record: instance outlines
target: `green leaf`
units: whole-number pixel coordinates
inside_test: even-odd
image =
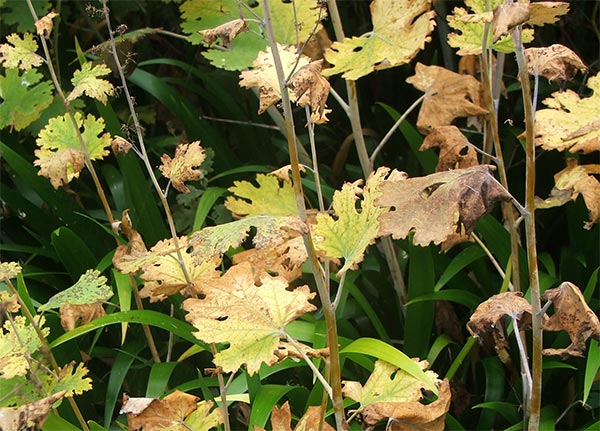
[[[39,48],[31,33],[24,33],[22,40],[17,33],[13,33],[6,37],[7,43],[0,45],[0,62],[6,69],[17,68],[28,70],[34,67],[40,66],[44,59],[34,52]]]
[[[208,187],[202,194],[196,208],[192,230],[193,231],[199,230],[204,226],[206,218],[211,209],[217,200],[224,194],[226,190],[222,188],[218,187]]]
[[[278,178],[273,175],[257,174],[256,179],[258,187],[247,181],[235,181],[233,186],[228,189],[235,196],[229,196],[225,201],[225,206],[237,217],[241,217],[261,215],[284,216],[291,216],[297,214],[297,206],[294,191],[291,182],[287,181],[280,182]]]
[[[211,401],[205,401],[200,402],[194,411],[186,417],[185,422],[186,429],[197,431],[207,431],[216,428],[223,423],[222,417],[222,413],[219,407],[213,409],[214,403]]]
[[[53,99],[52,94],[52,84],[48,81],[44,81],[40,82],[42,75],[35,70],[27,71],[20,75],[18,69],[7,69],[5,76],[0,75],[0,98],[4,99],[0,106],[0,129],[12,126],[15,130],[20,131],[38,119],[44,109],[51,105]]]
[[[383,213],[387,212],[387,208],[375,205],[374,200],[382,194],[379,188],[389,170],[388,168],[379,168],[376,172],[370,175],[362,191],[358,182],[344,184],[341,191],[334,192],[332,207],[337,218],[336,220],[328,214],[319,213],[316,218],[317,222],[314,228],[315,242],[316,247],[324,252],[328,258],[344,258],[344,264],[337,274],[339,276],[363,260],[363,256],[366,249],[378,235],[380,225],[379,218]],[[360,202],[360,213],[356,207],[356,202],[360,194],[364,198]]]
[[[434,287],[434,291],[439,291],[456,275],[470,264],[484,256],[485,256],[485,252],[480,246],[471,246],[467,247],[454,257],[452,259],[451,263],[447,266]]]
[[[414,304],[429,301],[449,301],[459,303],[473,310],[482,302],[482,299],[478,296],[466,290],[454,289],[448,289],[432,293],[421,295],[410,300],[406,305],[407,307]]]
[[[73,115],[78,128],[76,130],[68,114],[51,119],[44,129],[40,133],[36,142],[39,148],[35,153],[38,159],[33,163],[41,168],[39,174],[48,177],[55,189],[68,182],[77,177],[84,166],[85,157],[79,141],[78,130],[81,134],[87,157],[91,160],[101,159],[109,153],[106,148],[110,145],[111,138],[109,134],[104,132],[104,122],[103,118],[97,119],[89,113],[84,120],[81,113],[77,112]]]
[[[5,25],[17,25],[17,31],[22,32],[31,31],[35,31],[34,22],[32,15],[28,7],[24,7],[23,2],[16,0],[18,1],[10,1],[1,7],[5,10],[1,10],[0,19]],[[32,4],[38,17],[46,15],[52,4],[49,0],[32,0]]]
[[[60,260],[69,273],[73,280],[78,279],[85,270],[96,267],[97,260],[85,241],[76,233],[67,227],[60,227],[51,233],[51,242]]]
[[[591,339],[589,349],[588,351],[584,379],[584,386],[582,398],[582,403],[585,404],[588,398],[593,384],[600,368],[600,349],[598,345],[598,341]]]
[[[80,277],[78,281],[72,286],[51,297],[46,304],[39,307],[38,311],[44,311],[55,308],[58,308],[68,304],[75,305],[92,304],[106,301],[113,296],[113,292],[110,286],[106,284],[107,278],[101,275],[99,271],[90,269]]]
[[[55,378],[51,377],[52,386],[51,393],[56,393],[65,390],[66,391],[65,397],[71,397],[75,395],[79,395],[86,391],[92,389],[92,380],[88,377],[84,377],[88,374],[88,370],[81,362],[74,370],[74,362],[71,362],[63,367],[60,371],[58,381]]]
[[[162,362],[153,364],[148,378],[148,382],[145,397],[150,398],[157,398],[162,396],[167,388],[171,376],[175,368],[178,364],[178,362]]]
[[[114,94],[114,89],[111,83],[104,79],[98,79],[99,77],[104,76],[110,73],[110,69],[106,65],[102,64],[96,65],[92,67],[92,63],[84,63],[80,70],[75,71],[71,81],[74,87],[66,100],[71,101],[79,97],[83,94],[100,101],[101,103],[106,104],[108,96]]]

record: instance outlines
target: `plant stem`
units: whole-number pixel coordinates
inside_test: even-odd
[[[219,367],[219,371],[217,374],[217,378],[219,386],[219,390],[221,399],[221,407],[223,415],[224,421],[224,427],[225,431],[231,431],[226,396],[227,388],[224,382],[222,370],[221,371]],[[217,349],[215,343],[211,343],[210,346],[213,357],[217,354]]]
[[[522,90],[526,130],[525,129],[526,141],[525,151],[526,155],[526,186],[525,190],[526,200],[525,206],[528,212],[524,216],[530,287],[532,311],[532,378],[533,382],[530,405],[526,407],[529,413],[528,431],[539,430],[542,383],[542,346],[543,342],[541,305],[536,243],[535,220],[535,143],[534,139],[535,133],[534,115],[529,75],[527,69],[521,37],[522,29],[519,25],[512,33],[518,67],[518,75]]]
[[[327,341],[330,352],[330,383],[332,390],[332,402],[337,429],[341,431],[347,429],[344,413],[341,389],[341,375],[336,316],[328,292],[327,283],[323,269],[318,260],[310,231],[303,237],[313,272],[317,288],[321,301],[327,329]],[[280,89],[285,121],[285,127],[289,150],[290,162],[292,172],[293,184],[299,216],[303,222],[307,222],[307,217],[301,180],[297,148],[294,130],[294,123],[291,103],[285,81],[284,69],[278,51],[278,47],[273,28],[269,0],[263,0],[262,5],[264,22],[271,49]]]

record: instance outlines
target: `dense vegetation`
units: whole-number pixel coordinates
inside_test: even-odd
[[[547,2],[501,28],[497,0],[443,1],[350,1],[215,0],[93,1],[0,0],[0,129],[1,179],[0,196],[0,429],[88,430],[283,429],[345,429],[598,429],[600,412],[599,231],[600,6],[598,2]],[[571,49],[550,66],[535,68],[548,54],[524,50],[519,38],[527,48],[558,44]],[[477,43],[448,35],[472,32]],[[234,26],[211,33],[205,30],[236,21]],[[305,58],[283,45],[304,47]],[[282,64],[271,57],[278,42]],[[460,21],[461,10],[479,18]],[[148,396],[143,408],[129,401]],[[330,45],[346,35],[346,45]],[[253,64],[259,50],[269,53]]]

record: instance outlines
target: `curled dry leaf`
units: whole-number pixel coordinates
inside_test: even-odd
[[[223,45],[229,45],[236,36],[242,32],[246,32],[249,30],[244,19],[236,19],[235,20],[224,23],[216,27],[209,29],[201,30],[197,31],[203,36],[203,42],[209,45],[213,44],[217,39],[221,39]]]
[[[35,26],[37,34],[44,37],[48,39],[52,31],[53,27],[53,20],[58,14],[54,12],[51,12],[46,15],[35,22]]]
[[[586,154],[591,152],[600,150],[600,105],[600,73],[588,79],[587,86],[594,92],[591,96],[583,99],[576,93],[570,89],[554,93],[543,101],[547,108],[538,110],[536,114],[536,145],[541,146],[545,150],[553,150],[564,151],[568,149],[571,153],[581,151]]]
[[[35,402],[18,407],[0,407],[0,430],[16,430],[41,429],[49,415],[52,407],[54,403],[63,398],[67,391],[64,390]]]
[[[487,341],[488,334],[492,334],[495,349],[503,363],[510,363],[510,358],[507,350],[508,344],[506,339],[502,320],[504,316],[509,316],[519,322],[519,329],[524,330],[530,329],[531,323],[531,306],[528,301],[524,298],[522,292],[505,292],[491,297],[479,305],[472,315],[467,325],[467,329],[472,335],[476,337],[483,343]]]
[[[381,187],[382,195],[374,201],[377,205],[390,207],[390,211],[383,214],[380,219],[381,225],[379,236],[391,234],[397,239],[405,238],[410,232],[414,231],[413,244],[425,246],[432,242],[438,244],[458,233],[470,234],[479,218],[492,210],[496,202],[512,200],[511,196],[491,174],[491,166],[479,165],[470,168],[441,172],[422,177],[399,180],[386,180]]]
[[[141,235],[132,227],[130,218],[128,214],[129,209],[127,209],[122,212],[122,219],[116,223],[117,228],[128,238],[128,243],[117,246],[112,261],[114,266],[120,271],[124,273],[131,273],[135,272],[140,268],[135,266],[131,267],[126,264],[127,261],[135,260],[143,256],[147,253],[147,249]]]
[[[281,181],[291,182],[292,181],[290,176],[291,166],[289,164],[268,173],[268,174],[276,177]],[[302,174],[303,173],[307,170],[306,169],[304,165],[300,164],[299,166],[299,170]]]
[[[284,405],[280,408],[276,405],[273,408],[271,416],[271,420],[272,430],[281,431],[334,431],[334,428],[326,422],[321,423],[323,413],[320,406],[309,406],[306,412],[299,420],[294,429],[291,428],[291,412],[289,404],[287,400]],[[255,426],[253,431],[265,431],[265,429]]]
[[[183,193],[190,193],[189,189],[184,183],[187,181],[192,181],[200,179],[201,175],[201,171],[193,168],[200,166],[206,158],[204,150],[200,145],[199,140],[188,144],[179,144],[176,149],[175,157],[173,159],[164,153],[161,157],[162,164],[159,168],[163,175],[171,180],[174,188]]]
[[[72,304],[67,304],[59,308],[61,323],[61,325],[65,331],[69,331],[86,324],[97,318],[104,316],[106,313],[101,303],[96,303],[94,304],[82,304],[78,305]]]
[[[330,85],[327,79],[321,73],[323,60],[318,60],[310,63],[299,69],[290,79],[287,86],[292,90],[293,94],[292,100],[295,100],[298,105],[302,107],[307,106],[311,109],[311,120],[318,124],[322,124],[327,122],[326,114],[331,111],[325,108],[330,89]]]
[[[132,149],[132,144],[127,140],[121,136],[115,135],[111,141],[111,146],[114,155],[122,154],[126,154]]]
[[[497,6],[493,11],[492,30],[494,42],[511,32],[516,26],[524,24],[539,26],[547,24],[552,24],[558,21],[560,16],[566,14],[569,9],[569,4],[565,2],[549,1],[540,1],[533,3],[504,3]]]
[[[482,96],[482,87],[479,81],[472,76],[459,74],[438,66],[427,66],[417,62],[414,75],[405,80],[419,90],[426,92],[426,96],[419,112],[417,126],[421,133],[427,134],[437,127],[451,125],[454,119],[461,117],[476,116],[489,114],[481,102]]]
[[[478,165],[477,154],[472,145],[460,130],[454,126],[442,126],[434,129],[424,140],[419,150],[422,151],[436,147],[440,149],[438,163],[436,167],[437,172],[466,168]]]
[[[529,73],[533,75],[539,75],[545,77],[550,81],[559,80],[568,81],[576,74],[578,70],[585,74],[587,68],[583,63],[579,57],[570,49],[560,44],[554,44],[548,47],[536,48],[529,48],[525,49],[525,56]]]
[[[562,349],[544,349],[543,354],[548,355],[560,355],[564,360],[571,356],[582,356],[586,348],[586,342],[589,337],[600,342],[600,322],[598,318],[588,305],[579,288],[571,282],[564,282],[557,288],[546,290],[541,298],[552,302],[554,306],[554,314],[543,323],[543,329],[549,331],[559,331],[563,330],[567,331],[571,340],[571,344],[567,347]]]

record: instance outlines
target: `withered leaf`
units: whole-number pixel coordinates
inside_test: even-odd
[[[576,74],[578,70],[585,74],[587,68],[578,55],[568,48],[560,44],[554,44],[550,46],[538,48],[528,48],[524,50],[528,70],[530,74],[543,76],[550,81],[561,80],[565,81],[570,79]]]
[[[184,422],[186,417],[196,410],[197,406],[198,398],[192,395],[177,390],[162,399],[152,399],[149,403],[147,398],[140,400],[137,398],[130,398],[125,394],[123,398],[123,406],[120,413],[127,413],[129,430],[157,431],[161,429],[167,429],[173,431],[184,431],[189,429]]]
[[[440,148],[438,163],[436,167],[436,172],[446,171],[456,169],[466,168],[478,165],[477,154],[472,145],[460,130],[454,126],[443,126],[433,129],[431,133],[426,136],[419,150],[424,151],[435,147]]]
[[[309,406],[306,412],[299,420],[294,429],[296,431],[334,431],[334,428],[326,422],[324,422],[322,428],[320,427],[321,423],[322,413],[320,406]],[[273,408],[271,418],[272,430],[281,431],[292,431],[291,422],[291,412],[289,402],[287,401],[280,409],[276,404]],[[254,431],[265,431],[264,428],[254,426]]]
[[[48,39],[52,31],[53,27],[53,20],[59,13],[51,12],[46,15],[35,22],[36,31],[38,35],[42,36]]]
[[[203,35],[203,41],[208,45],[210,45],[220,38],[223,45],[229,45],[236,36],[242,32],[246,32],[249,30],[244,19],[237,19],[236,20],[230,21],[213,28],[199,31],[199,33]]]
[[[106,315],[106,313],[101,303],[95,303],[93,304],[68,304],[64,305],[59,308],[61,324],[65,331],[69,331],[79,326],[86,324],[99,317]]]
[[[390,211],[382,215],[380,219],[381,223],[380,236],[391,234],[397,239],[404,238],[412,231],[414,231],[413,243],[417,245],[427,245],[432,242],[439,244],[456,233],[470,234],[479,218],[492,210],[496,202],[510,200],[511,196],[494,178],[489,165],[478,165],[470,168],[441,172],[422,177],[399,180],[386,180],[381,187],[382,195],[375,201],[378,205],[390,207]]]
[[[0,407],[0,430],[16,430],[41,429],[49,414],[53,404],[64,396],[68,391],[64,390],[42,399],[35,402],[18,407]]]
[[[586,348],[586,342],[589,337],[600,342],[600,322],[598,318],[588,305],[579,288],[571,282],[564,282],[557,288],[546,290],[541,298],[552,302],[554,306],[554,314],[543,323],[543,329],[549,331],[559,331],[563,330],[567,331],[571,340],[571,344],[567,347],[562,349],[544,349],[543,354],[548,355],[560,355],[564,360],[571,356],[582,356]]]
[[[417,62],[414,75],[405,80],[418,89],[425,92],[426,96],[420,110],[417,121],[417,127],[421,133],[427,134],[437,127],[451,125],[454,119],[461,117],[477,116],[489,114],[481,102],[482,94],[482,87],[480,82],[472,76],[459,74],[439,66],[427,66]]]
[[[530,17],[530,3],[513,3],[511,2],[502,4],[496,7],[493,12],[492,28],[493,38],[493,42],[498,41],[503,36],[508,34],[513,28],[526,22]]]
[[[327,122],[326,115],[328,111],[325,107],[327,99],[329,95],[330,85],[328,81],[321,73],[323,60],[318,60],[310,63],[299,69],[290,79],[287,86],[292,90],[293,94],[292,100],[295,100],[300,107],[309,106],[311,110],[311,118],[315,123],[320,124]]]
[[[184,183],[188,181],[198,180],[201,175],[201,171],[195,168],[201,165],[206,157],[204,150],[200,145],[199,140],[188,144],[179,144],[176,149],[175,157],[173,159],[164,153],[161,157],[162,164],[159,168],[163,175],[171,180],[174,188],[183,193],[190,193],[189,189]]]
[[[132,144],[127,140],[121,136],[115,135],[111,141],[111,146],[114,155],[122,154],[126,154],[132,149]]]

